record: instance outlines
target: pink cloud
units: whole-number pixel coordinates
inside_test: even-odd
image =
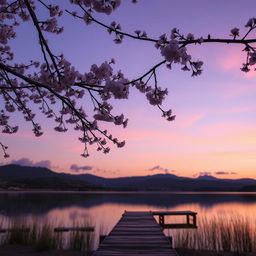
[[[174,131],[158,129],[154,129],[148,130],[137,128],[138,129],[133,129],[127,130],[125,139],[126,139],[128,143],[134,141],[145,141],[142,143],[146,143],[146,141],[150,141],[148,142],[154,141],[155,144],[163,143],[163,141],[165,145],[167,141],[178,142],[182,144],[183,142],[185,143],[189,136],[185,133],[181,131]]]
[[[242,67],[242,63],[244,63],[246,56],[244,53],[237,49],[231,48],[225,52],[218,60],[218,62],[219,66],[222,70],[227,71],[235,69],[239,72],[241,72],[240,69]]]
[[[256,93],[256,88],[254,82],[250,81],[246,81],[242,76],[235,81],[233,80],[230,82],[210,82],[209,84],[210,86],[208,87],[209,89],[208,93],[222,100],[237,98],[237,97],[242,96],[243,98],[252,94],[250,93]],[[232,74],[233,78],[236,74]]]
[[[234,113],[240,113],[247,112],[256,111],[256,105],[254,106],[247,106],[235,107],[228,109],[223,109],[222,108],[221,113],[227,113],[225,114]]]
[[[238,76],[241,76],[247,79],[251,79],[256,78],[256,72],[254,72],[254,67],[249,68],[251,69],[249,73],[248,71],[247,73],[241,71],[241,67],[242,67],[246,60],[246,55],[244,51],[242,51],[239,47],[238,49],[234,48],[230,48],[220,57],[217,60],[218,65],[222,71],[229,71]]]
[[[17,133],[13,134],[9,135],[11,134],[8,134],[2,133],[1,136],[6,137],[10,137],[10,136],[14,138],[18,138],[33,139],[37,139],[37,137],[33,134],[32,130],[31,132],[29,131],[18,131]]]
[[[221,122],[223,123],[208,124],[201,127],[201,134],[204,135],[210,135],[212,136],[220,134],[223,135],[227,134],[230,135],[240,133],[241,131],[248,130],[248,127],[244,125],[237,122]]]
[[[254,125],[250,125],[242,124],[238,122],[223,122],[221,123],[213,124],[209,124],[205,125],[200,128],[200,132],[201,136],[198,139],[197,144],[205,145],[209,145],[211,147],[218,146],[223,148],[229,148],[233,147],[235,149],[244,149],[244,150],[255,146],[256,140],[255,128]]]
[[[195,124],[203,118],[206,114],[207,113],[195,113],[197,114],[191,113],[192,114],[184,113],[179,113],[175,121],[175,126],[182,128],[187,128]]]
[[[240,95],[244,95],[249,93],[251,92],[255,92],[255,90],[256,90],[254,85],[246,83],[237,83],[231,82],[233,83],[220,83],[214,86],[217,87],[219,90],[219,97],[222,99],[229,99],[239,97]]]

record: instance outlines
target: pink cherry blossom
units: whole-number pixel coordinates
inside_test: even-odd
[[[236,28],[231,29],[230,33],[231,31],[231,35],[233,35],[235,37],[239,36],[239,29],[235,27]]]
[[[58,132],[66,132],[70,127],[80,133],[79,139],[84,145],[84,150],[81,156],[88,157],[88,146],[92,145],[99,151],[106,153],[110,152],[109,142],[120,148],[125,145],[125,141],[120,141],[107,131],[102,128],[102,122],[109,122],[114,125],[127,127],[128,121],[124,114],[116,112],[115,104],[111,105],[113,100],[129,99],[130,95],[130,90],[135,89],[142,94],[150,104],[159,108],[164,118],[172,122],[175,118],[171,110],[166,111],[161,107],[169,90],[162,89],[158,83],[159,68],[165,66],[172,72],[173,65],[179,65],[181,70],[190,72],[192,76],[201,75],[203,62],[199,60],[195,61],[189,53],[190,46],[196,45],[197,47],[208,42],[219,42],[219,38],[213,38],[210,34],[206,37],[200,36],[196,38],[190,31],[180,32],[178,28],[173,28],[153,39],[142,29],[135,29],[134,33],[125,32],[117,21],[109,21],[105,23],[98,19],[97,14],[104,15],[111,15],[120,5],[122,0],[70,0],[64,10],[62,5],[54,5],[45,0],[37,1],[30,0],[14,1],[0,0],[0,90],[2,106],[0,110],[0,126],[3,133],[12,134],[20,131],[15,119],[11,117],[18,113],[30,124],[32,130],[36,137],[41,136],[43,132],[40,114],[54,122],[53,129]],[[139,42],[146,42],[156,46],[161,61],[136,77],[129,78],[114,65],[116,62],[113,58],[109,61],[92,64],[90,70],[81,70],[73,65],[65,56],[52,47],[52,38],[63,32],[64,28],[59,26],[63,14],[77,21],[81,20],[88,25],[92,23],[103,28],[110,33],[115,43],[121,44],[125,38],[130,38]],[[35,30],[35,37],[39,44],[38,58],[27,63],[16,63],[12,45],[17,36],[16,32],[21,24],[26,21],[30,21]],[[221,43],[242,44],[244,48],[245,58],[241,71],[249,72],[256,63],[256,56],[255,49],[251,42],[255,39],[246,40],[249,35],[256,27],[256,18],[252,18],[245,24],[246,30],[239,40],[235,39],[242,33],[235,27],[230,32],[233,39],[222,39]],[[4,157],[10,157],[6,152],[7,147],[0,143]],[[24,47],[30,38],[23,37]],[[47,39],[48,32],[52,34]],[[136,4],[136,0],[130,1]]]
[[[256,64],[256,52],[255,51],[250,53],[249,54],[249,65],[253,65]]]

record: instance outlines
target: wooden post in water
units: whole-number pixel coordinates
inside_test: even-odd
[[[99,242],[101,244],[103,242],[106,237],[106,235],[100,235]]]
[[[193,216],[193,224],[196,228],[197,224],[196,217],[196,212]]]
[[[160,213],[159,218],[159,224],[163,227],[165,223],[164,219],[164,215],[161,215]]]
[[[188,215],[186,215],[187,224],[189,225],[190,223],[190,216]]]
[[[55,229],[54,227],[54,232],[63,232],[76,231],[91,232],[95,231],[94,230],[94,227],[56,227]]]

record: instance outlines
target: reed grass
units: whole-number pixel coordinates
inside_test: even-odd
[[[46,223],[37,229],[36,225],[35,227],[35,231],[33,232],[32,241],[34,238],[34,242],[33,242],[35,250],[38,251],[51,250],[62,249],[62,244],[63,244],[62,240],[62,236],[61,233],[54,233],[53,231],[54,227],[50,223]]]
[[[29,222],[24,219],[17,218],[19,219],[14,219],[8,223],[8,228],[11,231],[1,234],[0,245],[14,244],[25,245],[33,247],[37,251],[57,250],[61,249],[66,250],[91,251],[94,244],[94,240],[95,236],[93,232],[77,231],[72,231],[64,234],[61,232],[54,232],[54,228],[59,225],[55,223],[45,222],[41,223],[35,220]],[[75,227],[84,227],[85,223],[76,223]],[[86,225],[91,226],[88,222]]]
[[[72,231],[71,230],[69,237],[67,246],[69,250],[87,251],[91,251],[93,249],[94,241],[94,237],[95,237],[94,233],[90,232]],[[91,223],[91,221],[88,221],[81,223],[82,222],[78,223],[74,222],[73,225],[74,226],[78,227],[81,226],[85,227],[86,226],[92,226]]]
[[[184,229],[173,231],[169,231],[169,235],[173,235],[174,246],[183,250],[188,250],[192,249],[199,250],[208,250],[216,252],[234,252],[238,255],[242,253],[251,252],[256,252],[256,226],[252,227],[247,219],[240,217],[235,217],[227,219],[223,217],[216,217],[209,219],[202,217],[198,224],[198,229]]]
[[[22,244],[27,245],[29,241],[29,236],[30,230],[27,225],[26,221],[23,219],[15,219],[10,225],[9,223],[9,228],[11,228],[11,230],[7,235],[5,241],[6,242],[9,244]]]

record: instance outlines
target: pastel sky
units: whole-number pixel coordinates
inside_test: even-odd
[[[1,159],[2,164],[13,162],[30,165],[46,166],[56,171],[90,173],[107,177],[142,175],[170,172],[177,175],[192,177],[205,173],[221,178],[236,178],[247,177],[256,178],[256,73],[252,70],[249,74],[242,73],[240,69],[246,57],[241,46],[211,44],[192,45],[187,48],[194,60],[204,61],[202,76],[192,77],[190,73],[181,71],[178,65],[169,70],[162,66],[157,72],[159,85],[163,88],[167,87],[170,93],[162,106],[167,109],[172,108],[177,120],[168,122],[162,118],[159,110],[148,103],[143,95],[131,89],[129,100],[120,100],[113,102],[115,114],[123,113],[130,119],[127,129],[103,124],[117,137],[126,140],[126,147],[118,149],[113,145],[110,153],[106,155],[96,151],[94,147],[90,147],[90,157],[85,159],[80,156],[84,146],[77,140],[78,134],[70,130],[63,135],[53,131],[54,123],[37,115],[44,129],[44,135],[40,138],[35,138],[28,123],[24,122],[17,112],[12,121],[20,123],[20,132],[15,135],[2,135],[1,141],[9,146],[10,159]],[[156,38],[164,33],[169,35],[172,28],[177,27],[182,34],[193,33],[197,38],[211,34],[212,38],[230,38],[230,30],[235,27],[241,28],[242,35],[247,31],[244,26],[248,19],[255,16],[255,0],[229,0],[194,0],[139,0],[136,5],[127,0],[123,0],[121,6],[110,16],[96,14],[98,19],[109,24],[114,20],[121,24],[123,30],[132,33],[137,29],[145,30],[149,37]],[[92,64],[99,64],[112,58],[116,59],[115,70],[121,69],[127,78],[134,79],[163,59],[152,43],[125,38],[123,43],[119,45],[113,44],[113,38],[102,28],[94,24],[86,26],[84,22],[65,14],[61,21],[65,27],[64,33],[58,36],[47,35],[49,44],[56,53],[64,53],[66,57],[79,71],[87,72]],[[13,44],[18,60],[37,59],[40,53],[37,46],[37,36],[31,24],[26,24],[17,31],[19,38]]]

